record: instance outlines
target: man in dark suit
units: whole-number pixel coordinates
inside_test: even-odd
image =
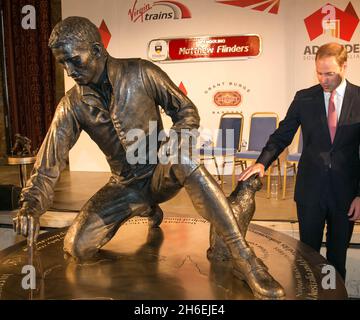
[[[316,55],[316,72],[320,84],[297,92],[284,120],[280,122],[279,128],[272,134],[262,152],[254,165],[248,168],[240,175],[239,180],[244,180],[256,173],[263,177],[265,171],[270,165],[291,142],[300,125],[303,136],[303,149],[299,164],[297,179],[295,189],[295,197],[300,233],[300,240],[320,252],[325,223],[327,227],[326,237],[327,257],[344,279],[346,274],[346,254],[353,230],[355,220],[360,219],[360,164],[359,155],[360,133],[360,87],[354,85],[345,79],[345,73],[347,66],[347,53],[345,47],[336,43],[329,43],[320,47]]]

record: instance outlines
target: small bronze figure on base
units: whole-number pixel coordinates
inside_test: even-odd
[[[15,133],[15,143],[12,149],[11,150],[11,155],[14,156],[24,157],[29,156],[33,156],[33,154],[31,150],[31,140],[25,136],[20,135],[22,134],[17,133],[16,135]]]
[[[262,182],[258,176],[254,175],[247,180],[239,182],[235,189],[228,198],[229,203],[230,203],[240,230],[244,238],[246,237],[247,230],[255,212],[255,193],[260,190],[262,186]],[[226,245],[216,232],[214,227],[212,224],[210,231],[210,247],[207,252],[207,255],[210,260],[221,261],[231,260],[231,254]]]

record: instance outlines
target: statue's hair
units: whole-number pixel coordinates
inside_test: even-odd
[[[50,48],[57,48],[62,46],[67,43],[75,41],[89,43],[87,44],[99,43],[103,47],[102,39],[98,29],[90,20],[84,17],[73,16],[65,19],[59,22],[54,28],[50,36],[48,44]]]
[[[326,57],[330,57],[334,56],[339,66],[343,66],[344,64],[347,60],[347,52],[346,48],[342,45],[338,43],[332,42],[333,43],[328,43],[321,46],[317,51],[315,60],[322,59],[320,58]]]

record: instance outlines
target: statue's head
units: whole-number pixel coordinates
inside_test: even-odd
[[[82,17],[68,17],[55,26],[51,34],[49,41],[49,45],[56,59],[64,68],[69,76],[73,78],[79,85],[86,85],[90,83],[96,84],[100,77],[104,69],[107,55],[107,51],[104,47],[98,28],[89,19]]]

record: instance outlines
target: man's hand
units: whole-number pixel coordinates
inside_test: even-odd
[[[360,197],[358,196],[353,200],[349,210],[348,217],[349,215],[349,220],[352,221],[360,220]]]
[[[37,238],[39,234],[40,227],[39,216],[37,215],[32,215],[28,213],[23,209],[20,209],[16,216],[13,220],[13,224],[14,230],[17,234],[22,235],[27,238],[28,242],[28,245],[31,246],[35,245]]]
[[[257,163],[253,165],[244,170],[240,175],[238,179],[238,181],[241,181],[246,180],[250,177],[255,174],[259,174],[260,177],[263,177],[265,172],[265,168],[263,164],[259,163]]]

